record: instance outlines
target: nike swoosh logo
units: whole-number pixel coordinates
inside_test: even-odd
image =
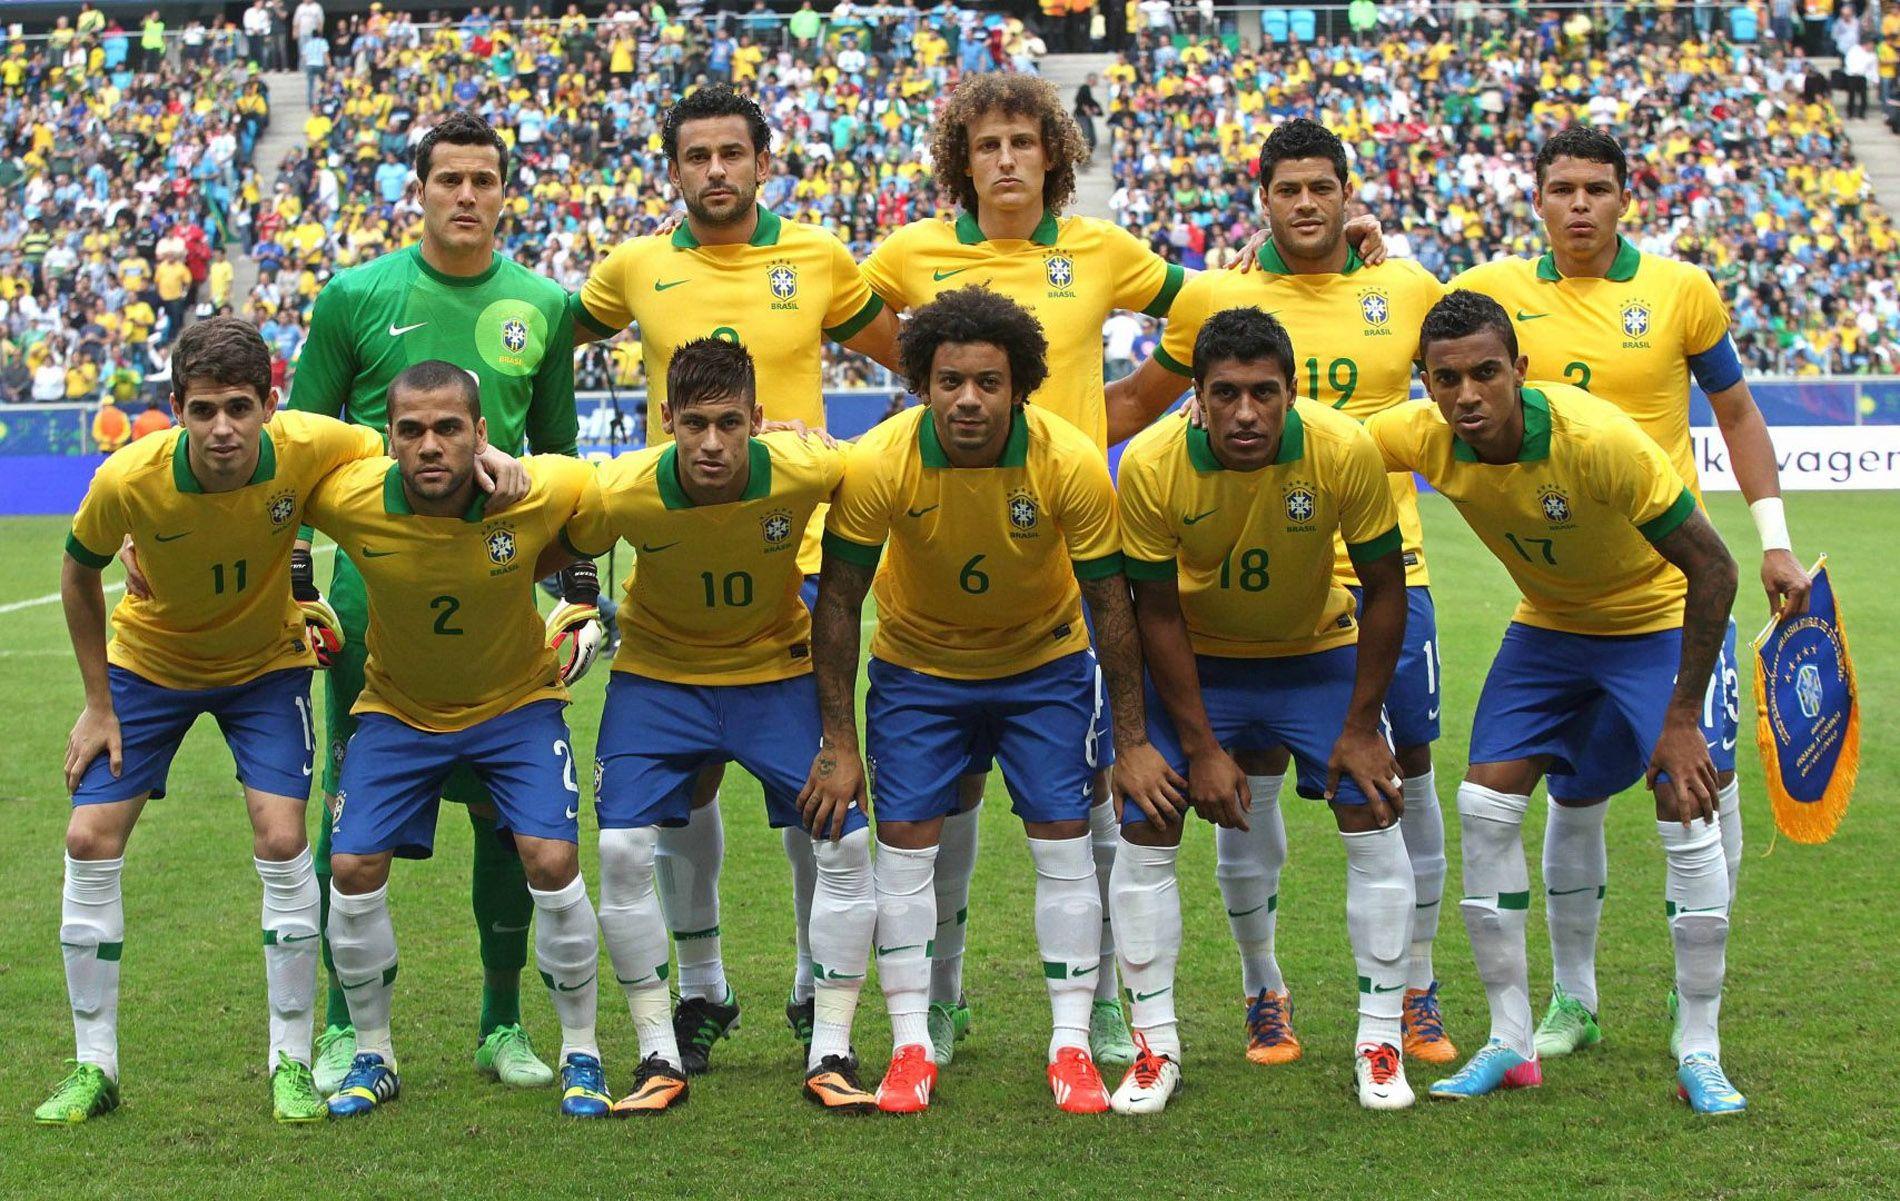
[[[971,267],[965,267],[946,271],[938,270],[933,272],[933,282],[940,282],[971,269]]]
[[[616,975],[616,981],[624,987],[629,986],[634,986],[657,981],[658,977],[654,974],[647,974],[649,975],[634,979],[621,978]]]
[[[1227,911],[1230,918],[1244,917],[1267,907],[1263,904],[1241,911]]]
[[[823,979],[834,981],[865,980],[867,973],[850,974],[832,971],[824,973]]]
[[[907,516],[914,518],[918,518],[940,507],[940,503],[920,509],[906,509]]]
[[[1098,965],[1091,965],[1084,968],[1077,968],[1072,970],[1070,978],[1079,978],[1085,975],[1095,973],[1098,969]]]
[[[1547,889],[1547,895],[1552,896],[1560,896],[1573,895],[1593,891],[1596,886],[1584,886],[1577,888],[1563,890]]]
[[[279,934],[277,941],[280,945],[308,942],[319,937],[316,932],[300,935],[294,934]]]
[[[1193,526],[1218,511],[1219,507],[1217,507],[1196,515],[1189,516],[1184,514],[1182,519],[1184,525]]]
[[[1538,319],[1551,315],[1546,313],[1529,314],[1519,310],[1516,314],[1516,320],[1522,322]]]
[[[921,949],[924,944],[906,944],[892,947],[879,946],[876,952],[880,955],[887,955],[910,949]]]
[[[423,327],[429,323],[424,322],[411,325],[398,327],[393,322],[388,328],[388,336],[393,338]]]
[[[1727,910],[1728,906],[1709,906],[1711,907],[1687,908],[1678,908],[1675,914],[1680,915],[1703,913],[1724,912]]]
[[[1428,711],[1428,720],[1434,720],[1438,718],[1439,714],[1439,707],[1434,707]]]
[[[679,544],[677,540],[676,541],[663,544],[657,546],[644,544],[640,545],[640,552],[646,554],[656,554]]]
[[[655,292],[663,292],[672,288],[691,282],[689,278],[680,280],[667,282],[655,281],[654,286]]]
[[[398,552],[391,550],[375,550],[365,547],[361,548],[361,555],[366,558],[387,557]]]
[[[575,820],[578,816],[578,809],[570,807],[564,810],[564,815],[567,820]]]
[[[1405,984],[1401,983],[1396,985],[1388,986],[1383,986],[1373,985],[1371,991],[1376,994],[1387,994],[1404,988]]]
[[[165,543],[180,539],[189,535],[193,531],[187,531],[169,535],[163,534],[155,534],[156,542]]]
[[[339,977],[338,982],[345,991],[354,991],[378,982],[382,978],[379,976],[373,976],[362,981],[354,982],[343,980]]]
[[[591,975],[584,980],[577,984],[570,986],[556,981],[555,986],[558,991],[565,993],[577,992],[593,984],[596,979],[595,975]]]
[[[505,925],[499,922],[491,923],[491,929],[493,933],[502,934],[524,932],[529,929],[529,924],[514,926]]]
[[[1150,992],[1133,994],[1133,999],[1137,1002],[1144,1002],[1165,994],[1171,991],[1171,986]]]

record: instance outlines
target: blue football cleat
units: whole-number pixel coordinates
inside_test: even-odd
[[[1717,1115],[1743,1112],[1747,1106],[1746,1099],[1729,1081],[1715,1056],[1705,1052],[1691,1053],[1681,1060],[1677,1074],[1678,1085],[1677,1096],[1699,1114]]]
[[[1432,1084],[1428,1091],[1431,1098],[1458,1100],[1482,1097],[1500,1089],[1537,1087],[1542,1083],[1541,1062],[1536,1058],[1527,1059],[1493,1039],[1482,1048],[1455,1074]]]
[[[328,1111],[332,1117],[352,1117],[368,1113],[375,1108],[396,1098],[400,1092],[399,1080],[393,1065],[385,1061],[381,1055],[373,1053],[359,1053],[354,1057],[350,1070],[343,1080],[338,1090],[328,1101]]]
[[[607,1094],[603,1068],[599,1060],[591,1055],[575,1053],[569,1055],[562,1063],[561,1071],[562,1095],[560,1111],[565,1116],[588,1118],[601,1118],[609,1115],[613,1099]]]

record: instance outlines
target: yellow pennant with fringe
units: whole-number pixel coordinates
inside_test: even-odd
[[[1774,619],[1753,642],[1757,658],[1754,688],[1758,715],[1756,737],[1777,828],[1797,843],[1822,844],[1834,835],[1847,809],[1857,779],[1860,745],[1860,718],[1857,689],[1844,626],[1823,555],[1814,568],[1808,612]]]

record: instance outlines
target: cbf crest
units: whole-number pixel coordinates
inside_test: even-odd
[[[796,300],[799,284],[797,268],[788,261],[781,260],[771,264],[767,269],[767,281],[769,290],[773,298],[771,307],[774,311],[798,308]]]
[[[1633,301],[1624,305],[1621,311],[1621,327],[1626,339],[1637,340],[1643,339],[1650,330],[1651,320],[1651,309],[1645,302]]]
[[[501,329],[502,343],[508,351],[518,353],[526,348],[529,332],[526,323],[516,317],[503,322]]]
[[[1048,255],[1045,259],[1045,273],[1051,296],[1072,296],[1075,279],[1075,265],[1072,256],[1066,253],[1059,252]]]
[[[484,535],[484,545],[489,561],[498,570],[490,574],[510,569],[517,555],[517,541],[512,524],[490,526]]]
[[[1373,291],[1361,295],[1360,306],[1364,321],[1368,326],[1381,327],[1386,325],[1390,318],[1390,300],[1383,291]]]
[[[761,529],[765,550],[769,552],[781,549],[790,543],[794,531],[794,527],[790,511],[785,509],[777,509],[765,515],[761,520]]]
[[[284,491],[272,496],[267,506],[267,514],[273,526],[273,532],[286,527],[295,515],[296,509],[296,501],[294,491]]]
[[[1311,528],[1317,512],[1316,495],[1309,483],[1297,482],[1287,488],[1284,494],[1284,505],[1290,532]]]
[[[1555,527],[1570,524],[1573,515],[1571,506],[1565,493],[1553,485],[1546,485],[1540,489],[1539,502],[1545,519]]]
[[[1011,494],[1007,502],[1007,513],[1012,537],[1034,537],[1040,520],[1040,507],[1033,494],[1019,490]]]

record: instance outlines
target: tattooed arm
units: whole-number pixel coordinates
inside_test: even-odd
[[[1143,688],[1143,670],[1141,648],[1127,578],[1119,571],[1102,578],[1079,582],[1094,623],[1095,642],[1110,703],[1117,760],[1112,775],[1113,787],[1125,803],[1135,803],[1157,828],[1178,823],[1188,807],[1184,794],[1186,784],[1166,763],[1147,738]]]
[[[1679,820],[1686,826],[1697,816],[1711,822],[1716,810],[1716,773],[1698,725],[1699,710],[1722,647],[1737,586],[1737,566],[1707,518],[1697,509],[1679,526],[1654,544],[1660,554],[1684,573],[1687,582],[1679,664],[1674,688],[1647,775],[1649,786],[1655,790],[1659,773],[1669,775],[1674,798],[1658,792],[1658,818]]]
[[[828,550],[824,555],[818,600],[813,617],[813,662],[824,738],[797,802],[814,837],[841,837],[847,811],[853,802],[868,809],[856,717],[855,696],[859,662],[863,603],[876,569],[846,561]]]

